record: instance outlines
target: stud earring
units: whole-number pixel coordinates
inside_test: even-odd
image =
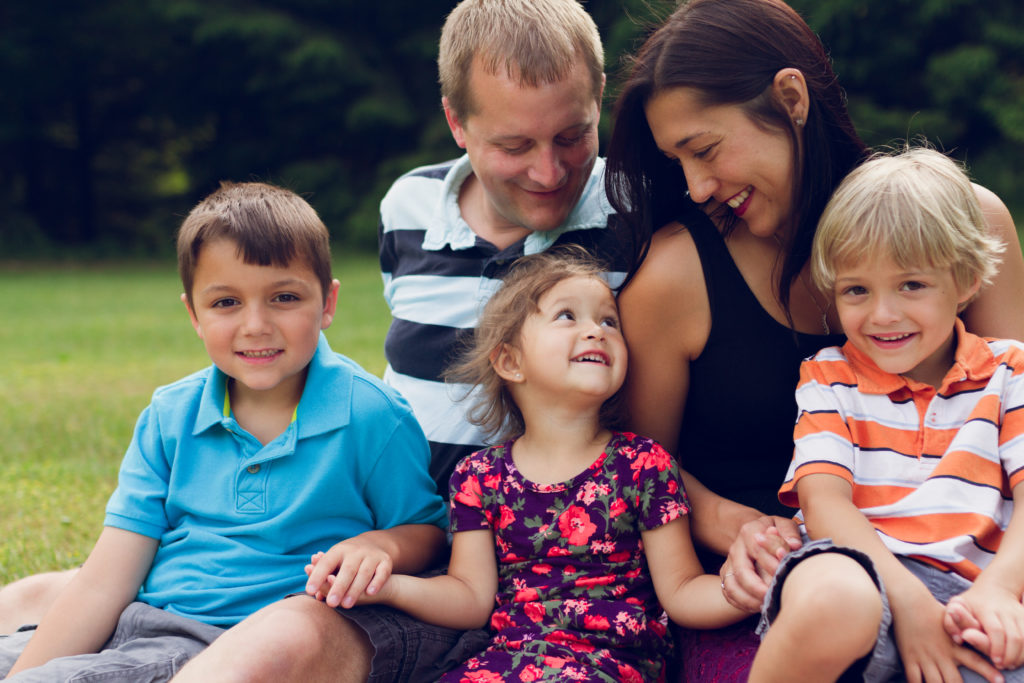
[[[795,121],[795,125],[798,127],[803,127],[805,122],[803,118],[796,118]]]

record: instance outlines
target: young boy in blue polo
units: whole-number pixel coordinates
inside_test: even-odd
[[[89,557],[36,630],[0,639],[0,674],[9,672],[13,680],[52,681],[88,676],[90,680],[166,680],[228,627],[269,603],[306,588],[304,568],[311,555],[328,547],[344,564],[331,591],[342,598],[377,589],[394,570],[419,572],[444,545],[445,508],[427,471],[430,450],[406,402],[350,360],[332,351],[322,333],[334,317],[340,283],[331,277],[328,233],[314,210],[293,192],[260,183],[225,184],[190,212],[178,234],[178,258],[187,312],[214,365],[158,390],[139,419],[106,512],[105,527]]]

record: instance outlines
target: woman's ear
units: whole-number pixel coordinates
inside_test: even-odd
[[[806,82],[803,74],[799,69],[788,67],[778,71],[773,80],[772,86],[777,99],[784,107],[797,128],[801,128],[806,122],[810,104],[810,100]]]
[[[491,364],[498,376],[508,382],[519,383],[523,381],[521,366],[521,355],[518,349],[509,344],[502,344],[500,348],[491,353],[490,360]]]

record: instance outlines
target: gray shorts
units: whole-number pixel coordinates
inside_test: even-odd
[[[883,612],[878,635],[873,651],[865,658],[851,668],[863,673],[857,677],[869,682],[904,680],[902,666],[892,627],[892,615],[886,591],[871,559],[864,553],[856,549],[835,545],[830,538],[810,542],[805,536],[803,546],[787,555],[781,562],[766,594],[757,633],[763,638],[780,610],[782,585],[791,570],[803,560],[814,555],[826,552],[834,552],[844,554],[854,559],[862,566],[878,587],[882,598]],[[925,585],[939,602],[946,604],[952,597],[961,593],[971,586],[970,581],[952,572],[944,572],[927,564],[904,557],[898,557],[901,563]],[[1024,668],[1001,672],[1008,683],[1024,683]],[[960,667],[960,672],[965,683],[980,683],[986,680],[966,667]]]
[[[375,649],[368,681],[374,683],[425,683],[435,681],[445,673],[486,649],[490,642],[490,633],[485,629],[460,631],[421,622],[401,611],[385,606],[374,605],[348,609],[336,608],[337,612],[363,629]]]
[[[112,636],[98,653],[61,657],[7,679],[11,681],[39,683],[52,683],[60,681],[147,682],[168,681],[193,657],[200,653],[222,633],[223,629],[138,602],[133,602],[122,612]],[[0,678],[8,672],[35,631],[33,627],[24,627],[10,636],[0,636]]]

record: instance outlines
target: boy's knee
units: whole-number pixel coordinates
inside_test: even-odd
[[[881,594],[873,579],[859,562],[844,554],[828,552],[808,557],[792,569],[786,578],[781,593],[779,618],[801,624],[808,633],[817,633],[834,640],[838,631],[847,640],[867,646],[875,642],[883,614]]]
[[[207,680],[250,682],[310,679],[319,680],[318,676],[342,659],[352,668],[368,672],[372,648],[359,628],[321,603],[302,597],[293,597],[266,607],[227,631],[185,669],[177,680],[182,682]]]

